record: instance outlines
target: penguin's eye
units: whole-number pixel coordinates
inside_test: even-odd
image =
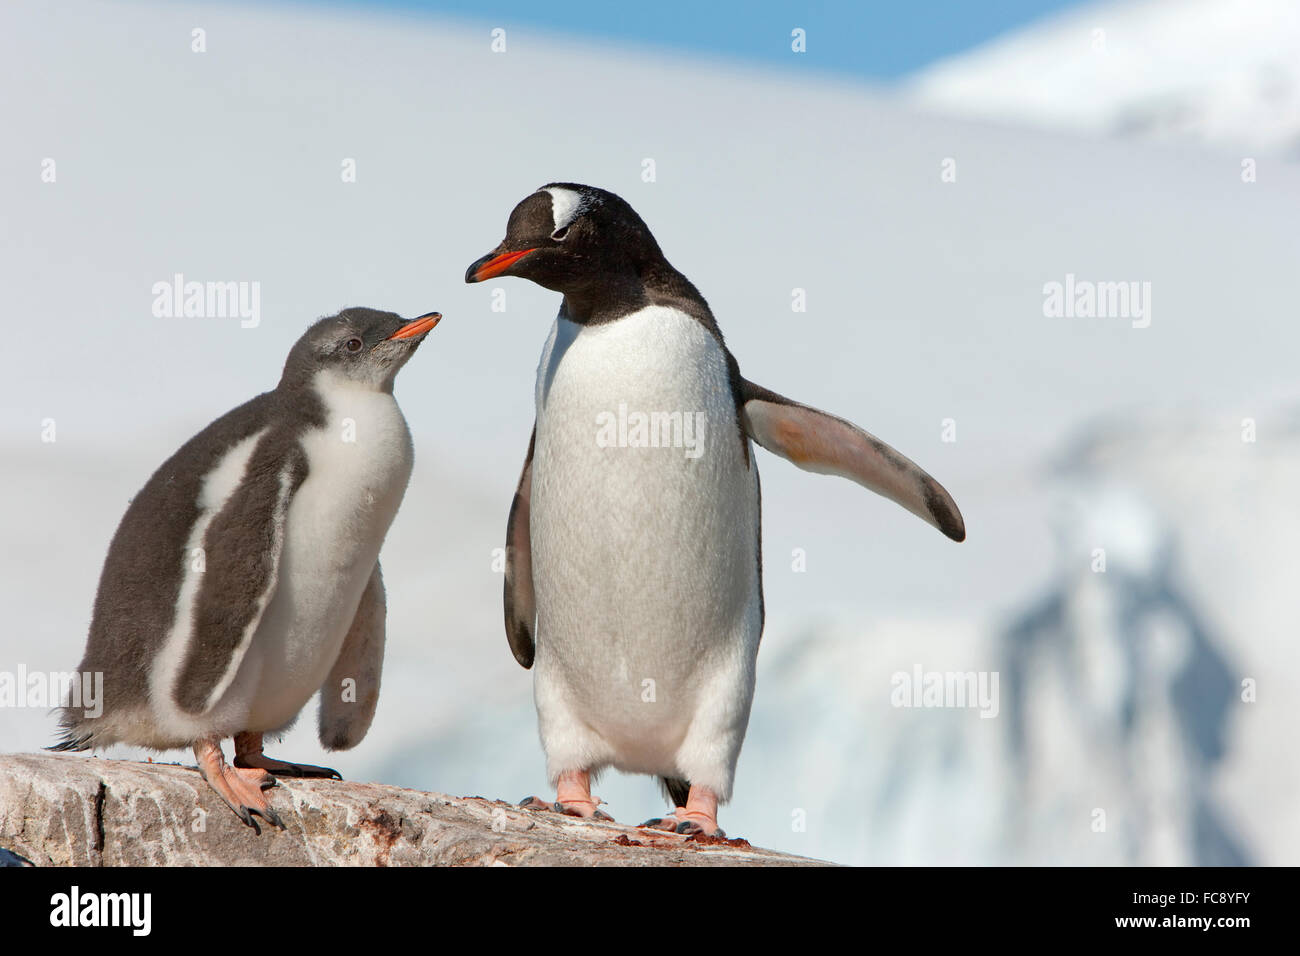
[[[551,238],[556,241],[563,241],[569,230],[569,226],[566,225],[556,230],[551,234]]]
[[[355,353],[360,351],[363,345],[362,339],[356,337],[348,339],[345,345],[346,350],[351,353]]]

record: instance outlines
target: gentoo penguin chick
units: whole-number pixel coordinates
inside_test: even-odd
[[[95,718],[69,706],[62,709],[63,740],[51,750],[92,750],[120,742],[157,750],[192,747],[203,777],[244,822],[256,828],[252,813],[283,827],[263,792],[280,776],[339,776],[334,770],[277,761],[263,754],[262,737],[287,730],[312,695],[321,692],[318,737],[328,750],[353,748],[367,733],[377,704],[385,634],[385,595],[377,555],[407,487],[413,460],[410,433],[392,392],[394,378],[441,316],[435,312],[407,322],[394,313],[352,307],[311,326],[290,351],[278,386],[213,421],[167,460],[133,499],[113,537],[99,583],[82,671],[104,674],[103,712]],[[220,742],[234,737],[234,766],[226,764]]]
[[[646,224],[622,198],[600,188],[555,182],[527,197],[511,212],[503,242],[468,268],[466,282],[520,276],[564,296],[537,367],[535,427],[508,520],[504,603],[507,640],[523,667],[533,666],[540,735],[558,800],[552,805],[530,797],[523,805],[603,818],[590,791],[590,776],[607,767],[659,776],[677,809],[648,825],[683,833],[718,834],[717,806],[731,799],[735,769],[749,717],[764,610],[761,579],[759,478],[751,440],[806,470],[849,478],[903,506],[958,542],[965,538],[963,520],[950,494],[911,460],[849,423],[744,380],[702,295],[665,258]]]

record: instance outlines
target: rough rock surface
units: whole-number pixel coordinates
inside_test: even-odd
[[[191,767],[107,760],[77,755],[0,755],[0,847],[39,866],[200,865],[469,865],[683,866],[694,865],[821,865],[815,861],[751,847],[743,841],[704,842],[619,824],[585,822],[553,813],[521,810],[508,803],[475,797],[459,798],[384,785],[333,781],[284,781],[271,791],[272,803],[286,823],[284,832],[263,824],[259,833],[241,823]]]

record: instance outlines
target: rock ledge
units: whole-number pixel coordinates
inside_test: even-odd
[[[283,832],[263,824],[260,834],[242,824],[190,766],[119,761],[60,754],[0,754],[0,863],[15,854],[37,866],[188,866],[217,865],[326,866],[418,866],[545,865],[576,866],[756,866],[825,865],[818,861],[751,847],[743,841],[700,842],[620,824],[588,822],[478,797],[461,798],[377,784],[316,780],[284,781],[270,793],[287,829]]]

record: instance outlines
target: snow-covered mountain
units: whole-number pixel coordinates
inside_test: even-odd
[[[1277,155],[1300,159],[1300,5],[1291,0],[1106,0],[1068,9],[926,68],[906,81],[907,96],[923,107],[970,118],[1163,142],[1201,142],[1242,157]]]

